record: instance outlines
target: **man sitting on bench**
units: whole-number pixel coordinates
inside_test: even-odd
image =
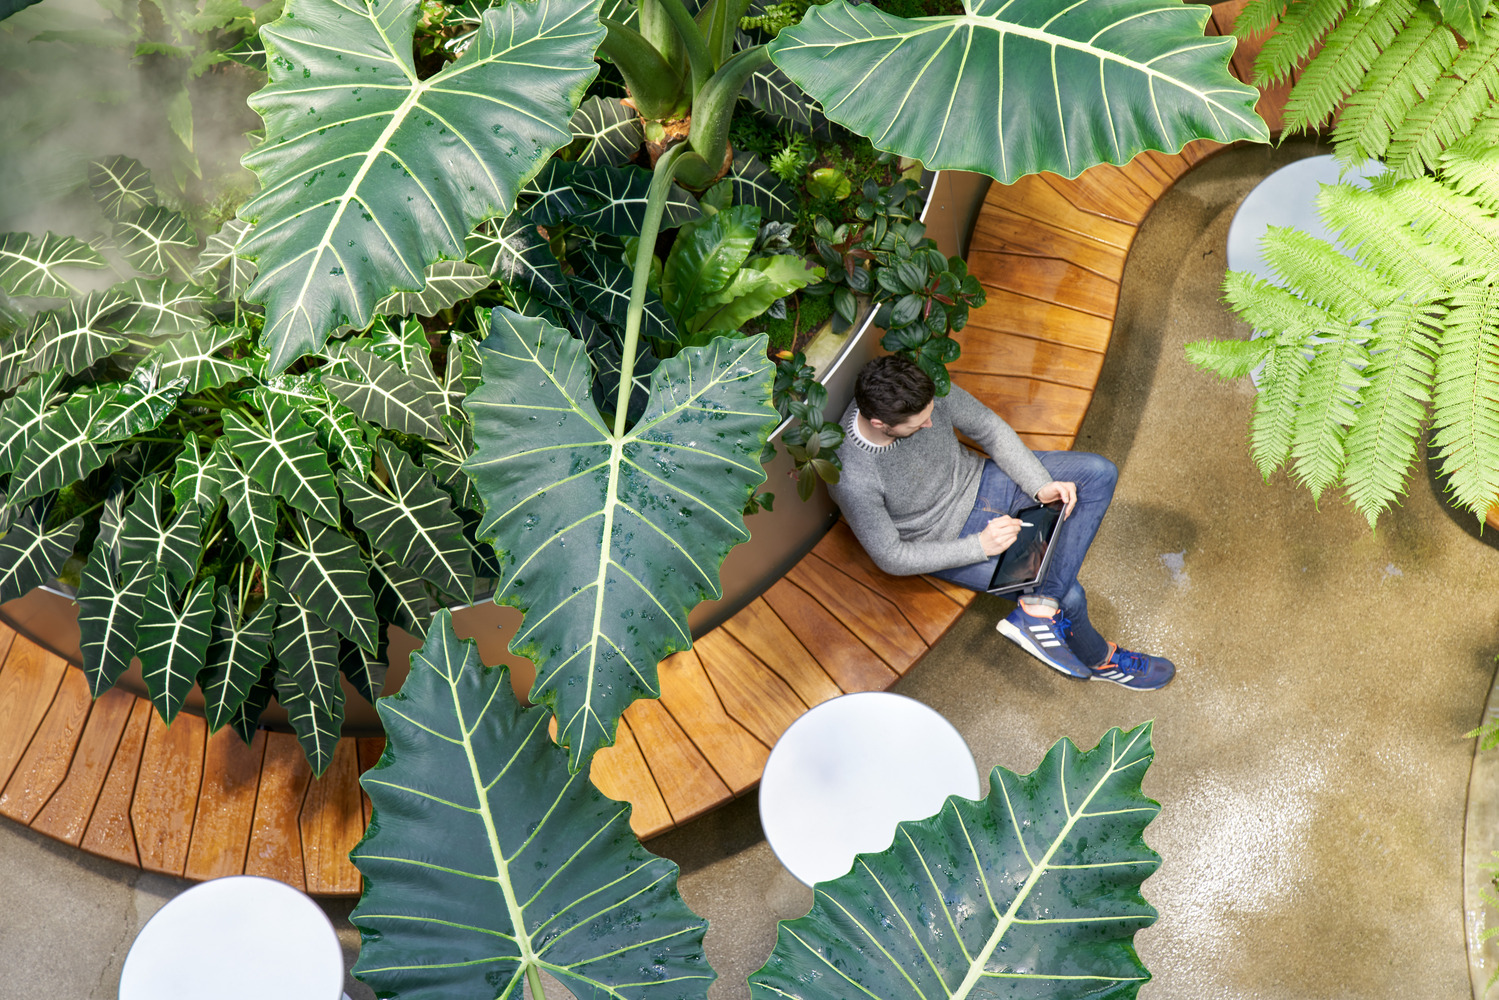
[[[1015,541],[1022,524],[1013,514],[1037,503],[1063,502],[1065,522],[1058,530],[1046,575],[1034,592],[1022,595],[1015,609],[997,625],[998,631],[1052,668],[1076,679],[1106,679],[1136,690],[1159,690],[1176,672],[1170,660],[1124,650],[1102,638],[1089,622],[1085,593],[1076,576],[1113,494],[1118,470],[1109,459],[1085,452],[1031,452],[999,416],[955,384],[947,396],[936,399],[933,381],[912,361],[894,354],[872,360],[857,377],[855,397],[841,420],[846,437],[838,451],[843,467],[840,481],[829,490],[863,546],[880,569],[893,575],[931,574],[976,591],[987,591],[1000,555]],[[960,444],[954,431],[962,431],[988,453],[987,460]]]

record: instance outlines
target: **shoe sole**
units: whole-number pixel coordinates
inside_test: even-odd
[[[1069,671],[1063,666],[1048,658],[1038,646],[1017,627],[1006,619],[1002,619],[997,625],[998,632],[1016,644],[1023,650],[1054,670],[1071,679],[1082,681],[1091,680],[1091,674],[1080,676]]]
[[[1159,691],[1170,684],[1174,677],[1168,680],[1164,683],[1156,687],[1137,687],[1095,675],[1089,678],[1090,682],[1094,680],[1106,683],[1112,683],[1119,687],[1138,693],[1145,693]]]

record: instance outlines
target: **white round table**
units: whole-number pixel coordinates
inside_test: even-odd
[[[971,751],[957,730],[936,711],[908,697],[884,692],[847,694],[816,706],[789,727],[775,745],[766,764],[759,791],[760,816],[766,839],[783,865],[799,880],[808,886],[848,873],[856,854],[882,851],[890,846],[898,822],[934,816],[950,794],[978,798],[979,776]]]
[[[311,898],[282,882],[254,876],[232,876],[201,883],[169,901],[144,925],[126,957],[120,980],[119,1000],[339,1000],[343,995],[344,966],[341,948],[330,920]]]

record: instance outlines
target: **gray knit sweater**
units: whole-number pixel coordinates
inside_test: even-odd
[[[1033,496],[1052,479],[1040,462],[1001,418],[963,389],[953,385],[948,396],[936,398],[931,427],[883,446],[871,445],[856,428],[857,405],[851,402],[841,419],[846,439],[837,451],[843,467],[839,483],[828,489],[866,551],[881,569],[894,575],[912,575],[972,564],[985,559],[977,534],[959,537],[978,494],[985,459],[957,441],[955,428],[974,440],[1026,494]]]

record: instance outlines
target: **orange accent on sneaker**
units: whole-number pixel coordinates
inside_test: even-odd
[[[1119,648],[1115,642],[1108,642],[1109,652],[1105,660],[1099,665],[1090,668],[1095,671],[1100,671],[1108,668]]]

